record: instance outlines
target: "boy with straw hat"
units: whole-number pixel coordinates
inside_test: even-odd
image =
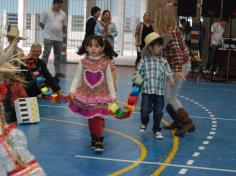
[[[168,82],[171,86],[174,83],[170,67],[167,61],[162,56],[162,50],[164,46],[168,43],[171,38],[170,35],[164,35],[160,36],[157,32],[152,32],[145,37],[145,46],[142,51],[141,54],[142,57],[138,65],[136,75],[140,75],[143,78],[144,82],[142,90],[141,113],[141,119],[140,132],[144,132],[146,128],[149,121],[149,114],[153,111],[153,126],[152,130],[156,139],[163,139],[163,134],[162,136],[160,125],[161,119],[163,115],[164,101],[164,90],[168,77]]]

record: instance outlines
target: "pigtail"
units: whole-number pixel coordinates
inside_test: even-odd
[[[88,53],[86,49],[86,46],[89,46],[91,41],[93,40],[93,39],[97,41],[99,45],[103,48],[103,53],[111,59],[113,59],[113,57],[117,57],[118,55],[114,50],[112,46],[109,41],[105,39],[101,36],[92,35],[88,37],[82,42],[82,46],[78,48],[78,51],[76,52],[78,55],[82,55],[86,53],[88,56]]]
[[[112,61],[113,57],[117,57],[118,55],[114,50],[114,49],[108,40],[104,39],[104,51],[103,49],[104,54],[110,58]]]
[[[82,46],[78,47],[78,51],[76,52],[78,55],[82,55],[86,53],[87,54],[86,48],[85,45],[85,41],[87,40],[83,40],[82,42]]]

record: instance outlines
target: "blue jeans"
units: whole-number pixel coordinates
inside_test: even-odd
[[[206,69],[208,70],[212,69],[211,70],[212,73],[215,72],[218,65],[218,59],[217,52],[220,46],[221,45],[212,45],[210,48],[208,60],[206,65]]]
[[[163,115],[164,101],[164,96],[162,95],[150,94],[142,93],[141,110],[141,123],[145,125],[147,125],[149,121],[149,115],[152,111],[153,113],[153,132],[161,131],[160,124]]]

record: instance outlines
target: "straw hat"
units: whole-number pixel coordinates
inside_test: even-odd
[[[14,37],[20,40],[25,40],[25,38],[19,36],[19,29],[17,27],[11,26],[10,26],[6,36],[9,37]]]
[[[164,42],[163,46],[165,46],[172,38],[173,37],[169,34],[159,35],[158,33],[154,32],[153,32],[149,34],[145,37],[144,42],[145,40],[145,46],[142,50],[142,54],[146,54],[147,52],[147,48],[150,44],[150,43],[159,38],[162,38]]]

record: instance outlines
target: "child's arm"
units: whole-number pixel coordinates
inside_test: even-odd
[[[116,71],[115,60],[113,60],[115,59],[111,60],[110,65],[111,63],[111,69],[113,81],[114,86],[116,91],[117,91],[116,80]]]
[[[115,87],[114,86],[112,75],[111,71],[111,67],[109,63],[106,70],[106,79],[108,87],[109,92],[111,97],[113,100],[116,99]]]
[[[75,72],[75,76],[72,82],[70,90],[70,93],[74,93],[78,87],[82,77],[82,72],[83,68],[82,67],[82,63],[80,59],[79,61],[76,73]]]
[[[143,79],[144,77],[144,59],[146,58],[141,58],[139,63],[137,67],[137,69],[135,75],[140,75]]]

